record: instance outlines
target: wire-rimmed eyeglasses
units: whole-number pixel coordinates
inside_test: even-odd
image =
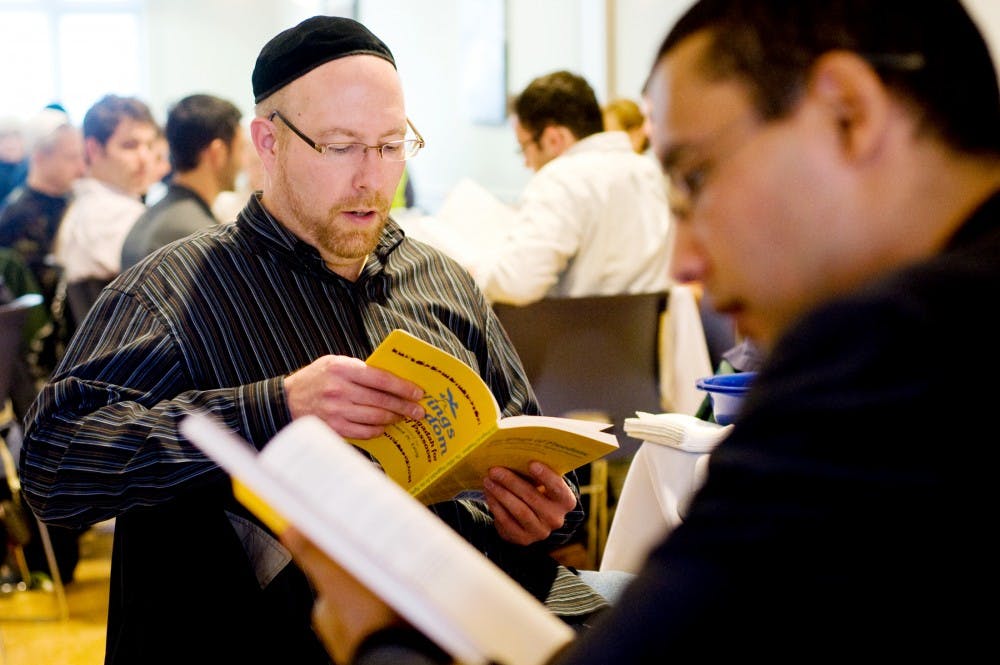
[[[679,219],[687,219],[695,209],[706,186],[721,163],[742,149],[760,126],[760,119],[752,113],[738,116],[724,124],[711,135],[694,143],[682,143],[671,148],[664,157],[663,166],[668,188],[668,203],[673,214]]]
[[[275,109],[268,119],[273,122],[275,117],[280,118],[288,128],[308,145],[322,155],[328,158],[353,162],[360,162],[369,149],[376,150],[382,160],[393,162],[405,161],[415,156],[425,145],[425,141],[419,132],[407,117],[406,121],[408,126],[413,132],[416,138],[392,141],[379,145],[369,145],[358,142],[342,142],[323,144],[317,142],[310,138],[283,115]]]

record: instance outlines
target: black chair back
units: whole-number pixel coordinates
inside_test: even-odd
[[[624,435],[624,418],[634,416],[637,410],[655,412],[662,411],[659,369],[659,345],[661,317],[667,305],[668,293],[654,293],[546,299],[524,306],[495,303],[493,307],[520,357],[544,415],[560,416],[591,412],[604,415],[614,426],[621,448],[608,458],[632,456],[641,442]]]
[[[5,404],[10,395],[14,366],[17,358],[23,351],[22,337],[26,320],[30,309],[41,304],[43,299],[41,295],[36,293],[28,293],[0,306],[0,410]]]

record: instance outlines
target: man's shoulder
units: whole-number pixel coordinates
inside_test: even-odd
[[[27,199],[23,188],[19,188],[14,190],[5,198],[0,203],[0,226],[4,226],[22,218],[29,213],[33,207]]]
[[[649,176],[661,177],[659,167],[651,156],[636,153],[629,144],[611,140],[617,132],[602,132],[582,139],[569,150],[544,165],[535,176],[546,174],[551,176],[564,175],[604,177],[605,178],[638,173]]]
[[[1000,233],[995,232],[980,238],[978,242],[944,252],[885,274],[852,292],[819,305],[806,314],[788,331],[783,340],[806,355],[827,355],[845,363],[859,365],[863,357],[901,374],[903,369],[955,366],[978,368],[995,342],[992,328],[982,325],[983,307],[974,303],[993,303],[1000,297],[1000,263],[995,260],[1000,243]]]
[[[122,291],[128,291],[142,284],[145,290],[156,289],[157,283],[165,289],[176,289],[179,283],[188,284],[194,287],[201,283],[207,273],[205,268],[211,265],[213,274],[234,275],[237,271],[233,266],[241,264],[254,250],[239,240],[234,224],[219,224],[200,229],[185,237],[185,242],[155,245],[150,228],[126,238],[122,254],[123,272],[128,272],[127,278],[121,283]]]
[[[190,198],[165,198],[145,209],[138,219],[137,224],[142,223],[146,224],[153,223],[166,223],[175,219],[185,220],[193,218],[214,220],[199,202]]]
[[[529,181],[522,196],[522,200],[529,197],[575,199],[591,200],[595,197],[604,198],[609,191],[631,192],[666,202],[666,197],[662,174],[656,162],[648,156],[638,154],[631,150],[595,150],[567,152],[544,165]]]

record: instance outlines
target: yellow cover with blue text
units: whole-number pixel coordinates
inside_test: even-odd
[[[605,431],[610,424],[583,420],[546,416],[524,415],[501,418],[499,407],[488,387],[475,370],[451,354],[398,328],[391,332],[366,360],[369,365],[383,369],[414,382],[424,389],[425,395],[421,402],[427,415],[421,420],[405,419],[387,427],[383,435],[369,440],[346,439],[372,455],[391,478],[426,505],[453,498],[459,491],[480,489],[489,467],[503,466],[528,476],[528,464],[535,459],[563,474],[616,450],[619,445],[614,435]]]

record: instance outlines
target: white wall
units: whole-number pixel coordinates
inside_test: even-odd
[[[407,100],[408,114],[428,142],[428,148],[409,164],[420,207],[432,212],[461,177],[472,177],[506,201],[515,200],[531,173],[524,168],[510,126],[472,124],[462,96],[461,14],[481,0],[358,0],[359,18],[388,43],[396,58]],[[507,92],[516,93],[534,77],[562,68],[587,76],[602,102],[614,95],[638,97],[661,39],[692,0],[507,0]],[[148,14],[151,103],[161,119],[169,103],[192,92],[210,92],[230,99],[249,115],[252,111],[250,76],[259,48],[277,32],[306,17],[343,3],[318,0],[150,0]],[[1000,0],[965,0],[986,34],[1000,63]],[[606,50],[609,42],[613,49],[610,59]]]
[[[150,93],[148,101],[162,121],[170,104],[186,95],[202,92],[218,95],[231,101],[249,115],[253,106],[250,78],[256,57],[262,45],[279,31],[315,13],[319,5],[315,2],[294,2],[270,0],[147,0],[147,38],[150,67]]]
[[[978,23],[980,28],[984,33],[990,46],[993,58],[998,69],[1000,69],[1000,0],[963,0],[968,11]]]
[[[362,0],[360,19],[389,44],[394,53],[403,80],[410,116],[428,142],[428,147],[410,166],[420,206],[432,212],[461,177],[472,177],[504,200],[515,201],[531,173],[524,167],[510,125],[479,125],[471,123],[461,101],[460,14],[463,0]],[[654,54],[671,21],[689,4],[688,0],[507,0],[507,92],[514,95],[535,77],[561,68],[579,72],[589,80],[603,103],[612,94],[638,95]],[[618,18],[613,19],[617,47],[614,72],[608,75],[605,30],[609,11]],[[608,89],[608,80],[618,81],[617,90]]]

